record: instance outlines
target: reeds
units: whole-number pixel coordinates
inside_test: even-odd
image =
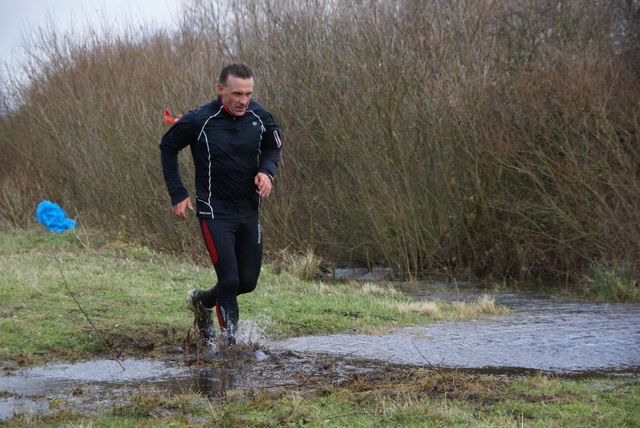
[[[234,0],[223,3],[194,1],[185,7],[177,32],[130,30],[120,34],[94,32],[80,42],[52,31],[40,33],[22,66],[23,80],[9,79],[3,90],[3,112],[0,121],[0,217],[4,224],[25,226],[36,204],[43,198],[55,200],[93,227],[123,231],[165,250],[200,249],[198,233],[172,219],[159,165],[158,142],[167,127],[161,120],[165,106],[178,113],[194,108],[214,96],[215,79],[222,65],[237,60],[252,64],[257,74],[255,98],[269,108],[283,129],[286,149],[273,194],[264,204],[263,223],[269,251],[285,248],[304,252],[310,248],[323,258],[348,264],[389,265],[413,277],[437,268],[486,276],[572,275],[589,268],[593,260],[640,260],[640,174],[639,127],[640,18],[637,3],[613,0],[605,3],[576,0],[557,2],[490,0],[425,1],[261,0],[249,3]],[[190,186],[192,179],[188,154],[182,160],[184,181]]]

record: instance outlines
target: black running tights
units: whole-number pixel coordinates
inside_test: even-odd
[[[260,272],[263,252],[262,235],[258,213],[249,217],[238,219],[200,219],[201,228],[206,246],[214,266],[217,276],[217,284],[212,288],[205,291],[200,300],[205,307],[211,308],[215,306],[218,319],[222,331],[231,341],[235,341],[239,317],[237,295],[251,292],[255,289]]]

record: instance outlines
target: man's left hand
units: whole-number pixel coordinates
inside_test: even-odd
[[[270,178],[266,174],[259,172],[256,176],[254,180],[256,186],[260,195],[264,197],[269,196],[272,188],[272,183]]]

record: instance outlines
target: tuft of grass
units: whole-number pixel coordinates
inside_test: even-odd
[[[374,296],[395,297],[402,295],[402,292],[396,288],[388,286],[379,285],[372,282],[366,282],[360,286],[357,290],[357,295],[364,296],[370,295]]]
[[[118,418],[129,419],[144,419],[150,417],[158,417],[160,420],[168,417],[176,413],[182,413],[196,415],[203,415],[208,413],[206,409],[208,403],[207,399],[200,394],[188,391],[172,395],[167,393],[163,390],[155,387],[146,387],[142,386],[138,390],[127,395],[121,398],[121,404],[115,404],[111,410],[111,415]]]
[[[310,281],[314,279],[316,272],[322,261],[322,259],[316,255],[312,250],[308,250],[301,255],[294,257],[288,271],[296,277],[302,280]]]
[[[393,304],[394,309],[403,313],[413,313],[426,316],[433,320],[467,320],[482,317],[488,315],[505,315],[511,312],[505,307],[500,305],[496,305],[494,299],[487,295],[484,295],[470,302],[457,301],[450,304],[438,300],[418,301],[409,300],[409,301],[402,300]]]
[[[322,262],[322,258],[315,254],[311,248],[303,252],[291,252],[286,249],[275,252],[271,257],[270,268],[274,273],[281,273],[285,272],[301,280],[311,281],[315,278],[317,269],[319,268]]]
[[[639,277],[635,268],[630,264],[616,268],[608,268],[601,264],[593,264],[590,274],[583,277],[583,288],[588,295],[596,299],[611,302],[636,302],[640,301],[640,290]]]

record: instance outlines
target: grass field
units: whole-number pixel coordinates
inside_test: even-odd
[[[282,388],[231,391],[214,399],[187,391],[174,395],[158,390],[140,390],[118,398],[108,410],[94,413],[77,410],[63,400],[51,400],[52,414],[20,414],[0,425],[15,426],[150,427],[159,425],[180,427],[203,426],[312,426],[457,426],[519,427],[524,426],[637,426],[640,419],[640,383],[637,376],[572,379],[542,375],[520,376],[484,376],[456,371],[388,366],[382,363],[374,370],[345,373],[341,381],[331,381],[321,373],[303,377],[304,363],[282,369],[300,374],[301,381]],[[210,286],[216,281],[212,269],[204,263],[155,252],[151,249],[94,233],[70,232],[60,235],[36,231],[13,231],[0,234],[0,329],[1,333],[0,354],[6,375],[21,366],[108,356],[108,351],[72,298],[72,293],[114,352],[121,357],[166,358],[187,342],[192,318],[184,306],[183,297],[188,288]],[[386,284],[360,283],[325,283],[304,281],[289,273],[275,274],[266,266],[256,292],[240,298],[241,318],[257,325],[269,338],[340,332],[350,329],[379,332],[387,328],[443,320],[470,319],[508,313],[489,298],[463,306],[434,301],[415,302]],[[201,364],[241,365],[231,357],[215,361],[202,360]],[[310,355],[308,364],[331,366],[331,361],[317,361]]]
[[[1,351],[3,357],[14,359],[19,356],[75,358],[101,354],[106,350],[72,296],[76,299],[98,331],[102,332],[118,351],[125,354],[139,352],[161,353],[163,347],[179,344],[186,338],[192,319],[184,304],[185,292],[191,288],[208,288],[215,284],[215,272],[209,265],[158,253],[149,248],[99,236],[77,235],[70,231],[60,235],[44,232],[33,231],[0,234],[0,269],[4,274],[0,280],[0,298],[2,302],[0,325],[4,333]],[[481,299],[472,304],[454,305],[436,301],[418,302],[411,300],[389,285],[368,283],[325,283],[304,281],[289,273],[274,274],[265,266],[256,291],[239,298],[242,319],[259,322],[259,327],[272,337],[334,333],[350,329],[364,330],[390,326],[403,326],[439,320],[467,319],[504,313],[507,309],[494,305],[492,299]]]

